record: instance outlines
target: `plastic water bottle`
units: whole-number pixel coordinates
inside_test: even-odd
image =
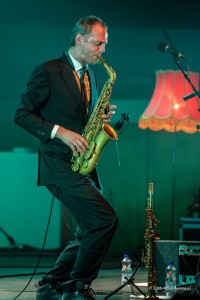
[[[132,263],[131,259],[130,259],[128,254],[124,254],[124,256],[122,260],[121,278],[121,283],[123,284],[127,282],[127,279],[131,279],[130,278],[132,275],[132,269],[131,267]]]
[[[165,287],[165,291],[167,296],[173,296],[175,294],[176,288],[176,268],[173,262],[169,262],[168,266],[166,268],[166,272]]]

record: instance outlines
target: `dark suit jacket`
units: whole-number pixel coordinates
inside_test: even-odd
[[[67,179],[71,170],[70,162],[72,155],[71,149],[60,140],[56,138],[50,139],[51,133],[55,124],[59,125],[81,134],[87,122],[80,91],[73,73],[72,67],[68,58],[64,54],[57,59],[46,62],[38,66],[34,69],[27,85],[27,91],[22,95],[21,100],[17,108],[15,116],[15,123],[22,127],[38,138],[40,139],[39,160],[38,185],[43,185],[54,184]],[[91,69],[88,69],[91,87],[91,99],[90,104],[93,108],[98,97],[96,77]],[[99,189],[100,186],[97,173],[95,169],[90,175],[94,181]]]

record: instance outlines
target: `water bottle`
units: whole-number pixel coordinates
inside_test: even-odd
[[[123,284],[127,282],[127,280],[128,278],[129,280],[132,275],[132,269],[131,267],[132,263],[131,259],[130,259],[128,254],[124,254],[122,261],[121,278],[121,283]]]
[[[166,272],[165,287],[165,291],[167,296],[173,296],[175,294],[176,286],[176,268],[173,262],[169,262],[168,266],[166,268]]]

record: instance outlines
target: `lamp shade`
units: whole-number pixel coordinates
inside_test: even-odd
[[[153,93],[152,98],[143,114],[142,115],[139,120],[139,128],[144,129],[148,128],[154,131],[165,130],[169,132],[182,131],[189,133],[197,132],[196,126],[200,124],[200,113],[198,110],[198,105],[196,97],[191,98],[190,100],[184,101],[183,98],[184,96],[193,92],[193,90],[181,71],[168,70],[164,71],[160,70],[156,72],[156,80],[155,89]],[[190,80],[196,89],[199,90],[199,81],[200,77],[198,72],[190,72]]]

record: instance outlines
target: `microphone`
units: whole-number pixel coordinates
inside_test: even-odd
[[[198,95],[200,98],[200,90],[196,91],[198,92],[194,91],[194,92],[183,97],[183,98],[185,101],[193,97]]]
[[[184,56],[180,53],[178,52],[172,47],[164,41],[160,42],[158,45],[158,49],[163,52],[168,52],[173,55],[173,56],[177,58],[177,57],[180,58],[184,59]]]
[[[130,115],[128,114],[123,113],[121,116],[121,120],[115,123],[114,127],[116,130],[120,130],[121,129],[125,122],[129,121],[130,117]]]

